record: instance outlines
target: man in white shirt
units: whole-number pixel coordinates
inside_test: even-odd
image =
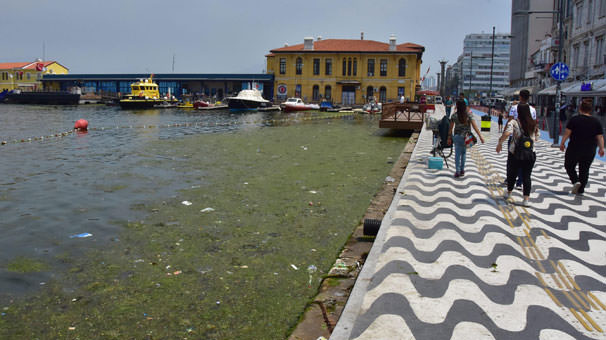
[[[519,104],[528,104],[528,102],[530,94],[528,90],[524,89],[520,91],[519,95],[520,99]],[[517,105],[512,105],[512,106],[510,110],[509,115],[516,119],[518,118],[517,109]],[[537,118],[536,115],[536,110],[534,107],[529,105],[530,111],[532,117],[535,122]]]

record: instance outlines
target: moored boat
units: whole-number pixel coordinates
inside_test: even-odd
[[[15,90],[14,91],[5,93],[4,98],[4,102],[11,104],[27,104],[50,105],[79,105],[80,93],[63,92],[41,91],[33,91],[31,92]]]
[[[120,107],[123,109],[137,109],[159,107],[176,107],[178,100],[172,96],[171,96],[169,91],[168,96],[161,97],[158,89],[158,85],[153,82],[151,76],[147,79],[142,79],[137,82],[131,84],[131,93],[123,97],[119,102]]]
[[[285,102],[281,105],[284,111],[287,112],[301,111],[312,110],[319,110],[320,106],[316,104],[306,104],[299,98],[288,98],[286,102]]]
[[[270,105],[270,102],[262,97],[261,92],[256,89],[248,89],[244,90],[241,90],[236,97],[230,97],[226,98],[230,110],[256,110],[260,107],[265,107]]]
[[[193,103],[193,107],[197,109],[210,106],[210,103],[203,100],[197,100]]]

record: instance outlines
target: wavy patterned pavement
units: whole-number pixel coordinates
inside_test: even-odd
[[[490,132],[482,132],[487,142],[468,151],[465,177],[455,180],[452,169],[428,170],[426,164],[431,148],[431,131],[423,130],[395,198],[383,222],[372,249],[330,340],[426,339],[606,339],[606,163],[595,160],[590,173],[590,184],[582,197],[569,194],[571,185],[563,167],[564,154],[544,140],[537,143],[537,160],[532,177],[531,208],[520,206],[521,191],[516,190],[509,201],[502,200],[506,153],[497,154],[495,150],[498,134],[494,122]],[[450,156],[449,163],[454,168],[454,156]]]

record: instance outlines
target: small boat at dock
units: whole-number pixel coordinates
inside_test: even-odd
[[[316,104],[306,104],[299,98],[288,98],[286,102],[285,102],[281,105],[283,110],[286,112],[304,111],[311,110],[319,110],[320,106]]]
[[[249,89],[241,90],[236,97],[227,97],[228,106],[230,110],[238,111],[243,110],[256,110],[260,107],[270,106],[270,102],[262,97],[260,90],[254,89]]]

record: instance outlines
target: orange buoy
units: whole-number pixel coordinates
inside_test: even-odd
[[[74,129],[82,131],[86,131],[88,127],[88,121],[84,119],[80,119],[75,122]]]

